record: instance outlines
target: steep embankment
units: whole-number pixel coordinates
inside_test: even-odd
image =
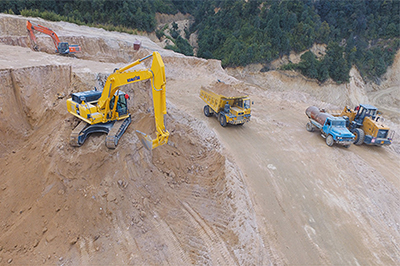
[[[1,70],[0,75],[2,82],[0,103],[1,109],[0,126],[2,142],[1,153],[3,153],[7,150],[11,149],[21,141],[25,140],[39,127],[44,123],[48,122],[54,114],[53,108],[62,95],[66,96],[71,78],[71,66],[50,65],[44,66],[19,68],[15,69],[11,68]]]
[[[90,80],[97,76],[100,83],[104,80],[104,75],[93,70],[99,67],[96,62],[31,52],[27,49],[2,45],[2,51],[11,51],[3,58],[17,66],[24,63],[27,67],[5,69],[0,71],[7,82],[2,88],[3,97],[1,128],[4,144],[0,158],[2,182],[1,191],[1,215],[0,259],[25,264],[59,263],[68,264],[161,264],[167,262],[171,264],[213,264],[224,260],[230,264],[241,264],[245,262],[262,263],[269,260],[262,249],[263,244],[257,232],[253,209],[240,172],[230,159],[222,155],[222,149],[214,133],[201,122],[186,115],[169,102],[166,120],[171,135],[170,144],[150,153],[143,149],[134,133],[136,128],[149,133],[154,131],[149,82],[123,87],[131,95],[130,110],[135,115],[132,123],[115,151],[107,149],[104,144],[104,135],[91,136],[85,145],[78,149],[68,146],[69,135],[76,121],[66,112],[65,101],[71,91],[87,89],[84,84],[95,84]],[[204,60],[184,59],[185,64],[197,64],[202,71],[198,75],[205,75],[214,67]],[[164,56],[169,65],[180,64],[179,58]],[[32,55],[32,63],[19,61],[27,54]],[[48,61],[63,61],[63,65],[46,65]],[[257,258],[250,256],[254,253],[264,254]]]
[[[65,22],[49,22],[39,18],[28,18],[19,16],[0,14],[0,42],[4,44],[26,47],[31,47],[31,42],[28,35],[26,27],[26,21],[29,20],[34,23],[50,28],[57,34],[61,42],[67,42],[70,44],[75,44],[81,46],[82,51],[75,56],[82,59],[104,62],[116,63],[120,62],[125,63],[132,62],[136,52],[133,48],[134,41],[140,41],[143,45],[149,49],[156,50],[161,48],[146,36],[134,35],[121,33],[111,32],[98,28],[92,28],[85,26],[80,26]],[[43,33],[34,31],[39,49],[39,51],[51,54],[55,54],[55,46],[51,37]],[[119,38],[115,38],[115,34],[119,35]]]

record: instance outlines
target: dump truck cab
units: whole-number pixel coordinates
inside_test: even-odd
[[[222,100],[226,102],[224,109],[220,111],[220,115],[225,115],[226,119],[226,123],[235,125],[242,124],[249,121],[250,119],[251,113],[250,115],[251,111],[250,99],[247,97],[240,98],[238,97],[234,99],[223,98]]]

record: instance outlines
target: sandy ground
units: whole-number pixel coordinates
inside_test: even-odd
[[[49,38],[40,35],[42,52],[32,52],[28,46],[24,17],[0,15],[0,107],[0,265],[273,265],[400,265],[400,143],[397,137],[390,147],[351,146],[347,149],[338,146],[328,147],[318,132],[310,133],[305,130],[307,118],[303,111],[310,105],[332,108],[371,102],[384,111],[385,123],[399,133],[400,87],[399,78],[399,53],[380,86],[365,83],[353,69],[350,85],[327,84],[321,86],[292,72],[258,72],[256,65],[248,68],[223,70],[219,61],[186,57],[161,48],[147,36],[133,36],[63,23],[39,22],[50,26],[71,43],[82,45],[83,54],[72,57],[54,55]],[[154,131],[149,83],[145,82],[123,87],[131,96],[129,103],[133,121],[115,150],[108,150],[104,144],[105,135],[92,135],[81,148],[73,148],[68,145],[69,134],[77,121],[66,110],[65,101],[71,92],[87,90],[101,85],[113,69],[149,54],[154,50],[160,51],[166,66],[167,84],[167,107],[166,126],[171,134],[170,143],[149,152],[143,148],[134,133],[136,129],[149,133]],[[240,127],[221,127],[215,117],[204,117],[202,110],[204,104],[199,96],[200,87],[213,87],[218,79],[233,86],[239,93],[248,94],[254,102],[252,121]],[[134,41],[140,38],[142,49],[137,53],[131,49]]]

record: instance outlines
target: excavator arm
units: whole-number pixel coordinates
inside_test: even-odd
[[[137,132],[139,138],[145,147],[150,150],[155,148],[168,142],[169,132],[165,129],[164,116],[166,113],[166,98],[165,87],[166,83],[165,70],[165,66],[159,53],[154,51],[152,54],[136,61],[127,66],[117,70],[112,74],[108,78],[103,89],[102,94],[98,102],[98,108],[100,112],[107,115],[103,115],[103,122],[107,122],[108,119],[115,120],[116,118],[116,113],[115,108],[110,110],[110,102],[112,98],[118,96],[117,92],[120,86],[150,79],[151,83],[156,131],[156,138],[154,139],[142,132],[138,131]],[[153,58],[152,64],[150,69],[131,71],[126,71],[151,57]]]
[[[37,51],[38,51],[38,46],[36,40],[36,38],[33,31],[33,26],[30,21],[27,21],[26,24],[29,36],[34,50]]]

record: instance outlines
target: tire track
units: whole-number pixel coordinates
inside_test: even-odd
[[[376,106],[377,105],[382,109],[390,111],[395,113],[400,114],[400,108],[390,105],[390,106],[383,101],[382,98],[387,97],[389,97],[387,95],[391,94],[396,91],[399,90],[399,87],[394,86],[383,90],[379,90],[379,91],[370,95],[370,99],[372,103]]]
[[[193,222],[191,223],[195,228],[199,234],[205,242],[208,251],[214,251],[209,253],[213,262],[216,262],[217,265],[239,265],[237,261],[230,253],[224,242],[218,234],[214,232],[214,231],[200,215],[194,210],[193,210],[189,204],[184,202],[180,202],[183,207],[189,215],[189,219]]]
[[[191,264],[190,257],[187,256],[182,248],[182,244],[178,237],[175,234],[174,230],[163,220],[153,219],[152,222],[161,236],[164,238],[166,243],[168,243],[168,250],[172,252],[166,255],[166,263],[163,265],[187,265]]]

